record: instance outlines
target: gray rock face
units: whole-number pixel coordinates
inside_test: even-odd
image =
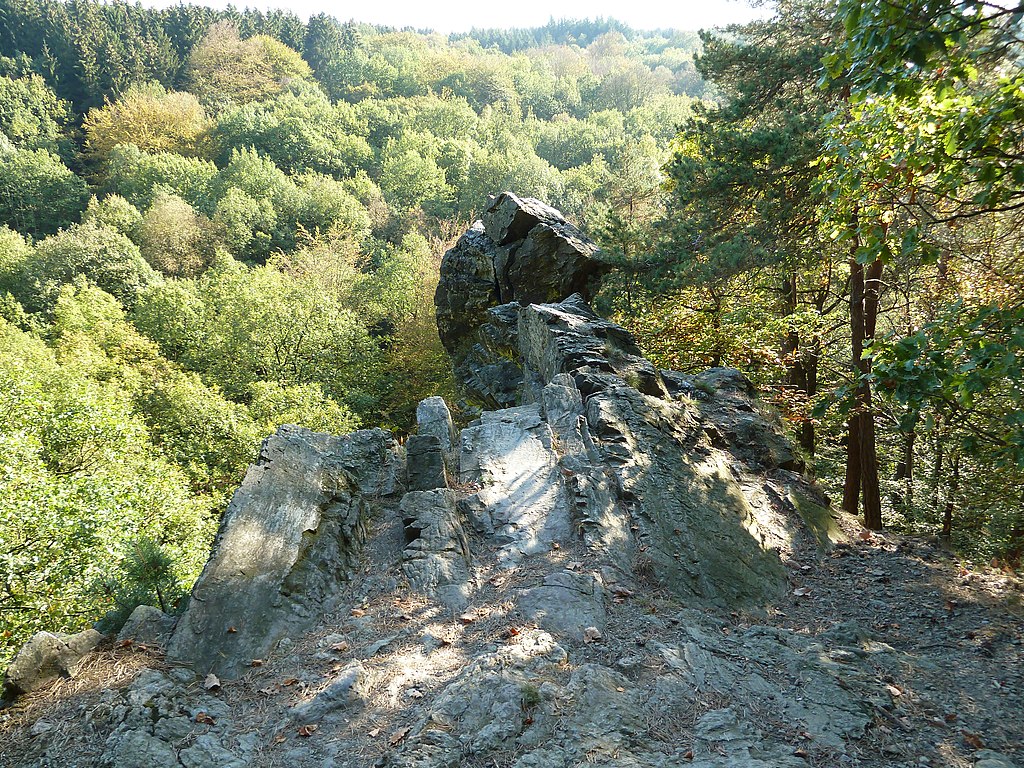
[[[417,418],[418,434],[434,435],[440,442],[441,451],[450,452],[457,447],[458,433],[454,425],[451,413],[443,398],[435,395],[424,399],[417,405]]]
[[[569,504],[565,495],[551,428],[541,417],[539,405],[528,405],[484,414],[479,424],[463,429],[460,459],[460,481],[481,488],[466,503],[474,508],[476,518],[484,529],[493,534],[500,551],[500,559],[510,565],[525,556],[549,551],[555,542],[567,539],[570,534]]]
[[[468,357],[469,365],[460,377],[465,380],[470,372],[481,380],[476,385],[468,384],[466,394],[489,407],[504,407],[513,403],[504,391],[514,386],[516,366],[514,345],[508,345],[508,327],[500,316],[488,316],[488,310],[501,304],[559,301],[576,292],[589,298],[607,267],[598,257],[598,248],[556,210],[536,200],[504,192],[495,199],[482,217],[444,257],[435,300],[440,338],[460,370]],[[513,353],[511,361],[503,355]]]
[[[118,634],[117,638],[119,642],[131,641],[137,644],[161,647],[166,646],[175,625],[175,618],[164,613],[154,606],[140,605],[132,613]]]
[[[329,684],[310,699],[299,704],[289,710],[289,718],[299,724],[319,723],[327,718],[359,707],[363,704],[367,686],[366,671],[360,662],[352,661],[339,670]]]
[[[524,591],[517,600],[518,609],[529,619],[535,621],[544,629],[558,636],[564,636],[578,641],[583,639],[585,629],[592,626],[602,632],[605,628],[606,618],[604,606],[604,590],[599,580],[591,574],[564,571],[546,576],[542,585]]]
[[[187,674],[174,678],[153,670],[145,672],[128,688],[110,702],[110,717],[117,724],[107,738],[102,765],[112,768],[153,768],[157,766],[172,768],[243,768],[251,764],[251,746],[227,738],[227,732],[231,724],[231,709],[216,696],[196,693],[183,683]]]
[[[845,740],[861,738],[874,713],[870,702],[880,687],[871,665],[830,661],[821,642],[795,632],[754,627],[736,634],[726,633],[701,611],[685,611],[676,618],[687,639],[678,645],[656,643],[637,649],[638,657],[620,660],[621,671],[593,662],[566,664],[572,656],[546,632],[531,629],[515,644],[505,645],[471,663],[440,695],[413,728],[406,743],[385,761],[387,768],[442,768],[470,758],[483,765],[503,754],[517,754],[516,766],[533,768],[593,763],[637,768],[666,768],[690,764],[710,768],[795,768],[808,763],[795,753],[791,736],[783,729],[761,731],[746,713],[771,711],[779,721],[804,732],[813,743],[825,745],[841,756]],[[792,680],[799,680],[799,694],[790,689]],[[856,646],[849,654],[855,659],[862,650]]]
[[[6,671],[5,686],[8,691],[15,694],[32,692],[59,678],[74,677],[78,670],[84,657],[97,646],[104,636],[91,628],[79,633],[68,635],[39,632],[32,636],[20,650],[15,659]]]
[[[192,592],[189,606],[178,624],[167,649],[168,659],[192,666],[196,673],[233,677],[253,658],[262,658],[283,636],[312,624],[346,578],[365,535],[366,501],[349,467],[369,467],[363,479],[371,487],[381,487],[379,466],[371,466],[381,442],[370,435],[356,433],[357,441],[314,433],[297,427],[283,427],[265,441],[258,462],[251,467],[227,509],[210,558]],[[368,445],[371,456],[363,456],[356,446]]]
[[[413,586],[421,590],[440,596],[447,603],[461,607],[466,603],[466,584],[469,574],[470,553],[469,544],[461,524],[455,493],[447,489],[408,492],[403,498],[400,507],[405,530],[406,547],[403,559],[403,569]]]
[[[406,445],[407,491],[420,491],[447,487],[446,453],[442,448],[441,440],[434,434],[416,434],[409,437]]]

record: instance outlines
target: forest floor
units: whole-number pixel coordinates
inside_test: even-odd
[[[887,533],[867,535],[851,520],[842,520],[849,539],[825,554],[814,551],[790,553],[788,595],[765,614],[723,613],[717,619],[725,636],[764,625],[816,637],[846,624],[891,652],[874,670],[878,685],[888,691],[889,702],[877,707],[863,737],[849,741],[842,753],[817,748],[797,724],[779,724],[778,713],[745,713],[760,732],[787,730],[782,738],[810,767],[997,768],[1024,767],[1024,581],[996,569],[969,570],[936,543]],[[354,581],[350,599],[319,626],[218,692],[211,713],[235,739],[261,735],[248,764],[262,767],[324,765],[367,767],[380,764],[403,740],[423,711],[475,659],[534,631],[515,611],[513,594],[539,580],[539,571],[531,567],[477,573],[481,589],[467,614],[452,613],[407,590],[394,576],[403,544],[400,519],[384,514],[367,549],[364,575]],[[0,766],[101,766],[105,740],[115,723],[108,715],[124,698],[128,686],[145,678],[147,666],[175,675],[152,650],[109,643],[86,663],[82,675],[26,697],[0,713]],[[646,665],[658,665],[657,655],[644,648],[679,640],[687,615],[671,597],[637,584],[609,601],[606,638],[571,651],[575,659],[624,670],[623,659],[646,656]],[[347,659],[360,659],[368,671],[374,706],[316,734],[297,728],[289,713],[319,692]],[[670,723],[664,713],[658,723],[650,723],[648,738],[665,741],[667,749],[688,741],[693,724],[683,717]],[[586,552],[570,547],[547,554],[548,565],[586,570]],[[727,693],[721,701],[697,702],[709,710],[726,705]],[[197,683],[186,683],[196,697],[207,695]]]
[[[892,646],[906,662],[900,675],[882,675],[892,699],[892,709],[879,709],[874,727],[868,729],[866,738],[852,745],[851,756],[873,765],[880,755],[898,764],[958,767],[973,765],[986,750],[1000,752],[1024,766],[1024,583],[1016,574],[994,568],[970,569],[934,540],[883,533],[871,534],[846,521],[851,544],[840,544],[824,558],[790,562],[792,589],[786,600],[772,608],[768,623],[815,635],[840,622],[852,622],[868,631],[872,638]]]

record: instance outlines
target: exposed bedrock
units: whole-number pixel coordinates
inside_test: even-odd
[[[226,511],[209,560],[192,591],[189,603],[167,645],[168,660],[189,665],[198,674],[214,673],[225,678],[236,677],[251,660],[262,658],[285,636],[311,627],[338,596],[364,541],[369,498],[396,492],[400,460],[394,440],[382,430],[364,430],[340,437],[317,433],[286,425],[264,441],[257,463],[251,466]]]

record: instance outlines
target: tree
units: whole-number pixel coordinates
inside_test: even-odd
[[[120,98],[90,111],[83,121],[86,149],[97,161],[104,162],[118,145],[134,145],[143,151],[153,153],[168,152],[186,156],[204,156],[209,153],[206,144],[207,134],[213,125],[197,98],[191,94],[168,92],[157,83],[131,86]]]
[[[0,76],[0,133],[5,134],[14,146],[25,149],[42,149],[65,159],[69,159],[71,149],[68,134],[71,118],[70,105],[58,97],[37,74],[15,79]]]
[[[242,104],[267,98],[283,92],[293,81],[311,80],[312,74],[308,65],[297,52],[280,42],[264,35],[257,35],[242,41],[236,26],[229,21],[221,21],[211,27],[202,41],[193,48],[188,60],[188,78],[191,90],[207,103],[214,104],[226,101]]]
[[[186,157],[170,152],[150,153],[144,152],[133,145],[119,145],[110,152],[104,171],[103,191],[121,196],[138,209],[145,210],[149,208],[160,189],[172,192],[200,211],[211,213],[216,202],[215,184],[218,174],[218,168],[211,162],[197,158]]]
[[[778,19],[748,25],[729,37],[704,36],[705,52],[698,60],[699,70],[728,98],[720,108],[698,106],[695,119],[681,132],[668,170],[672,181],[666,223],[673,267],[696,270],[690,284],[721,280],[745,272],[760,273],[774,291],[778,315],[788,319],[780,335],[778,353],[788,361],[788,384],[803,403],[801,445],[810,455],[816,451],[816,438],[806,403],[816,398],[821,341],[813,325],[800,319],[822,314],[833,290],[831,263],[841,257],[820,230],[818,171],[822,123],[837,101],[836,92],[817,89],[817,67],[832,34],[832,14],[826,9],[798,3],[784,3]],[[850,481],[860,476],[850,459]],[[871,507],[877,494],[869,488],[867,497]],[[849,431],[859,433],[860,423],[854,420]]]
[[[836,113],[830,122],[825,162],[835,230],[861,264],[901,263],[916,271],[931,270],[945,292],[923,308],[926,322],[876,340],[865,357],[860,387],[874,383],[897,404],[908,447],[903,473],[910,488],[914,438],[942,432],[941,441],[959,435],[967,456],[989,454],[996,464],[1024,466],[1024,427],[1021,423],[1023,337],[1018,333],[1024,312],[1018,264],[1024,208],[1024,70],[1017,55],[1023,6],[981,2],[913,2],[896,8],[885,2],[840,3],[846,31],[844,43],[827,60],[827,78],[848,82],[849,109]],[[942,528],[949,534],[952,499]]]
[[[91,223],[72,226],[41,241],[36,247],[32,256],[24,265],[17,296],[28,310],[49,312],[53,310],[64,285],[80,275],[115,297],[126,307],[131,307],[140,290],[155,279],[155,273],[142,257],[137,246],[121,233]]]
[[[251,147],[284,170],[293,173],[312,170],[342,178],[350,175],[359,169],[368,169],[373,158],[373,151],[366,140],[367,126],[347,104],[332,105],[320,91],[311,87],[303,93],[288,92],[270,100],[248,104],[225,110],[218,117],[215,135],[219,161],[226,164],[235,148]]]
[[[114,230],[131,239],[143,217],[139,210],[120,195],[112,194],[99,199],[95,196],[91,197],[82,218],[82,223],[92,223],[98,226]]]
[[[166,275],[174,277],[191,277],[197,275],[211,263],[219,240],[219,231],[212,222],[179,197],[165,192],[158,192],[151,205],[135,228],[135,238],[144,259],[155,269]]]
[[[43,150],[16,149],[0,135],[0,219],[21,232],[38,238],[53,233],[77,219],[85,206],[88,196],[86,182],[76,175],[55,155]]]

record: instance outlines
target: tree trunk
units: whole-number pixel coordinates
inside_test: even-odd
[[[953,512],[954,511],[960,483],[959,469],[960,463],[958,454],[954,454],[951,461],[951,474],[947,486],[947,497],[943,517],[943,524],[941,537],[948,542],[951,537]]]
[[[944,454],[944,447],[941,432],[937,430],[933,436],[935,450],[934,454],[932,472],[930,505],[933,510],[937,510],[939,503],[939,495],[943,468]],[[938,427],[941,423],[940,419],[936,418],[936,426]]]
[[[850,297],[851,350],[854,374],[860,379],[855,392],[854,410],[848,422],[848,443],[843,508],[852,514],[857,514],[859,500],[862,504],[864,526],[872,530],[882,530],[882,524],[872,395],[870,386],[863,378],[871,372],[871,361],[863,356],[866,343],[873,337],[876,325],[883,265],[878,259],[866,269],[854,256],[851,260]]]
[[[875,431],[875,422],[870,384],[864,380],[858,389],[862,423],[861,446],[861,489],[865,526],[872,531],[883,529]],[[883,263],[876,259],[866,270],[864,284],[864,343],[872,340],[875,334],[880,297]],[[871,373],[871,360],[862,356],[858,366],[863,377]]]
[[[862,479],[861,443],[863,432],[863,423],[861,417],[861,388],[858,387],[853,408],[847,424],[848,433],[843,509],[854,516],[858,513]],[[854,376],[859,375],[864,342],[864,268],[855,258],[856,245],[854,248],[854,256],[850,262],[851,273],[849,286],[850,302],[851,355]]]
[[[905,434],[904,453],[902,464],[904,484],[904,503],[908,519],[913,519],[914,513],[914,490],[915,468],[915,451],[916,433],[913,429]]]
[[[786,360],[787,372],[787,383],[808,401],[814,396],[814,381],[817,371],[811,371],[811,367],[816,365],[816,361],[809,350],[802,348],[802,342],[799,332],[794,328],[790,328],[782,342],[782,356]],[[794,272],[786,275],[781,287],[784,304],[784,316],[793,316],[798,308],[798,275]],[[805,418],[801,423],[799,438],[800,446],[809,456],[813,456],[815,449],[815,435],[813,423],[810,419]]]

